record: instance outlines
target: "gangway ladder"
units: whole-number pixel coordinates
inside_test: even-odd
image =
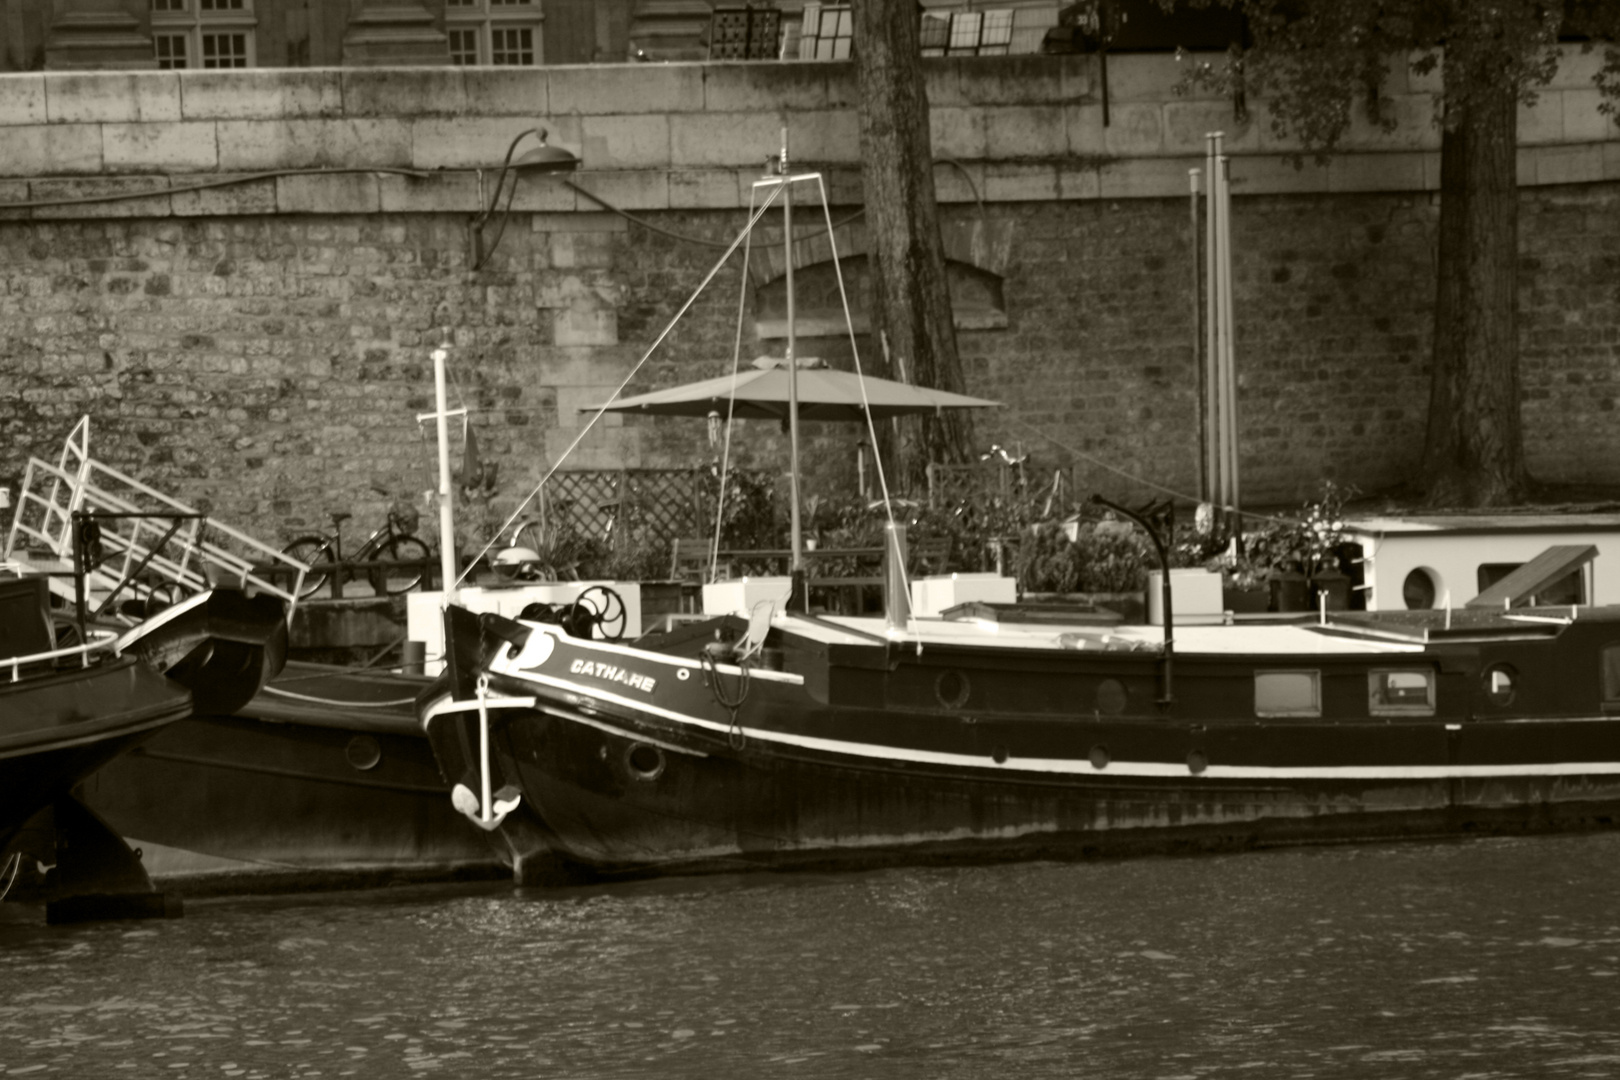
[[[85,589],[98,606],[121,591],[137,600],[170,600],[209,589],[218,581],[286,599],[290,619],[308,567],[255,539],[91,457],[89,450],[89,417],[82,418],[70,434],[57,464],[30,457],[1,556],[26,573],[46,574],[50,590],[66,602],[74,601],[73,566],[74,514],[95,514],[105,558],[86,575]],[[178,527],[165,526],[164,521],[180,521]]]

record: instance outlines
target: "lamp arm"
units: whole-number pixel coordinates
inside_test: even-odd
[[[522,130],[511,142],[502,164],[490,203],[479,216],[475,227],[482,229],[498,203],[501,191],[518,143],[527,136],[536,135],[543,144],[547,134],[543,128]]]

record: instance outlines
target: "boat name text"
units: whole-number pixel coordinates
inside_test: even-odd
[[[603,662],[584,659],[575,659],[570,666],[570,673],[587,675],[612,682],[622,683],[630,687],[649,693],[653,691],[657,680],[652,677],[637,673]]]

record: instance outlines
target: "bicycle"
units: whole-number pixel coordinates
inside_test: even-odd
[[[415,589],[427,575],[426,565],[434,558],[431,549],[412,533],[415,515],[389,509],[384,526],[373,532],[349,559],[356,562],[371,559],[401,564],[368,568],[365,572],[374,592],[380,595],[396,595]],[[281,553],[307,565],[344,563],[341,532],[342,522],[353,516],[350,512],[332,512],[333,531],[332,535],[314,534],[300,537],[284,547]],[[328,571],[314,571],[306,574],[298,594],[300,600],[316,593],[328,581]]]

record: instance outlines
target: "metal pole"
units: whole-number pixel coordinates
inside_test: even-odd
[[[446,371],[448,343],[433,351],[436,403],[436,420],[438,447],[441,571],[443,578],[443,603],[446,607],[455,602],[457,575],[448,429]]]
[[[1173,590],[1168,545],[1174,541],[1174,505],[1167,499],[1161,504],[1148,504],[1142,512],[1134,511],[1094,493],[1090,500],[1093,504],[1105,506],[1129,518],[1145,531],[1153,544],[1161,569],[1161,603],[1163,615],[1163,645],[1161,675],[1161,692],[1158,702],[1162,708],[1174,704],[1173,681],[1174,637]],[[1146,515],[1163,514],[1164,522],[1164,534]]]
[[[1239,480],[1239,422],[1237,408],[1235,357],[1235,328],[1232,271],[1232,253],[1230,219],[1230,159],[1223,156],[1221,164],[1221,237],[1224,271],[1222,322],[1225,353],[1223,360],[1226,374],[1227,457],[1229,474],[1229,505],[1231,509],[1231,530],[1241,537],[1241,496]]]
[[[786,277],[785,281],[787,332],[786,361],[788,366],[790,458],[790,495],[791,499],[790,528],[791,571],[796,580],[804,571],[800,502],[799,420],[797,402],[794,277],[794,252],[792,240],[792,193],[789,166],[787,130],[784,126],[782,130],[783,213]]]
[[[1219,133],[1206,134],[1205,203],[1205,274],[1204,278],[1205,346],[1204,364],[1205,378],[1204,396],[1208,427],[1206,434],[1206,481],[1211,501],[1217,505],[1217,517],[1223,516],[1220,512],[1221,497],[1218,347],[1217,335],[1218,309],[1216,294],[1216,224],[1215,143]]]
[[[1227,284],[1224,238],[1224,191],[1220,182],[1225,160],[1221,152],[1223,135],[1216,132],[1213,143],[1216,154],[1210,176],[1214,256],[1213,267],[1215,276],[1211,319],[1215,328],[1214,343],[1215,351],[1214,363],[1217,404],[1219,499],[1224,521],[1230,506],[1230,462],[1228,454],[1230,417],[1228,411],[1229,398],[1227,388],[1230,372],[1227,367],[1225,307],[1224,298]]]
[[[1211,501],[1211,492],[1208,483],[1208,462],[1209,418],[1205,405],[1207,375],[1204,369],[1202,350],[1202,309],[1200,301],[1200,255],[1198,209],[1201,169],[1192,167],[1189,171],[1190,197],[1190,233],[1192,276],[1192,288],[1190,292],[1192,303],[1192,359],[1197,376],[1198,404],[1199,480],[1201,501]]]
[[[890,631],[903,632],[909,620],[910,609],[905,566],[907,559],[907,525],[891,521],[885,525],[885,556],[884,561],[886,626]]]

